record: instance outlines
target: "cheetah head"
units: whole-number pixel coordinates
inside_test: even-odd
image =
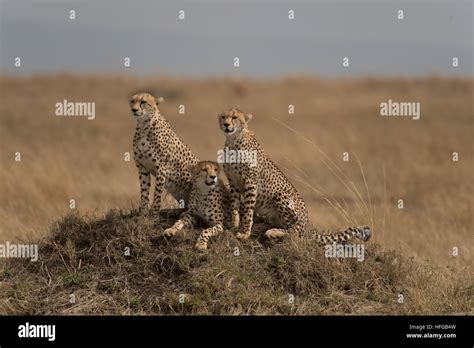
[[[148,119],[155,114],[158,109],[158,105],[164,100],[161,97],[157,99],[152,95],[148,93],[139,93],[132,96],[130,100],[130,107],[133,114],[137,120],[141,120]]]
[[[220,167],[218,163],[210,161],[202,161],[197,164],[191,168],[191,173],[193,177],[193,181],[199,185],[197,186],[211,188],[216,186],[219,180]]]
[[[251,120],[252,116],[250,113],[246,114],[240,110],[235,108],[232,108],[219,113],[218,118],[219,123],[220,127],[227,137],[239,133],[247,129],[247,123]]]

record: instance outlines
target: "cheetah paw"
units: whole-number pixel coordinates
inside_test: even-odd
[[[172,228],[169,228],[164,230],[163,235],[167,237],[171,237],[175,235],[177,231],[176,230]]]
[[[278,239],[283,237],[287,234],[285,232],[279,229],[271,229],[267,231],[266,230],[265,234],[268,239]]]
[[[207,249],[207,243],[202,241],[198,241],[195,245],[195,248],[200,251],[203,251]]]
[[[240,240],[245,240],[249,238],[250,237],[250,233],[248,233],[240,232],[236,234],[236,238]]]

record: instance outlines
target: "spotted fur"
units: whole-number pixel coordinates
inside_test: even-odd
[[[187,202],[191,189],[191,180],[192,176],[189,170],[189,166],[198,163],[198,158],[184,142],[176,135],[168,121],[159,113],[158,105],[164,100],[161,98],[157,99],[149,93],[140,93],[133,96],[130,101],[131,111],[137,122],[133,142],[134,158],[139,174],[140,189],[141,193],[140,212],[144,214],[149,213],[158,220],[162,194],[165,188],[176,200]],[[151,212],[149,210],[149,194],[151,179],[151,175],[156,176],[154,196]]]
[[[196,249],[203,250],[207,249],[209,239],[223,231],[226,224],[228,207],[228,191],[226,187],[219,178],[220,167],[216,162],[201,161],[191,169],[193,175],[192,188],[190,195],[189,204],[186,211],[182,214],[179,220],[171,227],[165,230],[164,234],[169,237],[173,236],[179,231],[183,229],[191,229],[196,226],[199,220],[207,226],[200,234],[195,245]]]
[[[322,244],[344,242],[356,238],[366,241],[371,237],[371,230],[367,227],[352,227],[335,234],[319,234],[311,227],[305,203],[297,190],[265,153],[252,132],[248,130],[248,123],[253,116],[234,108],[220,113],[218,117],[220,127],[226,136],[225,147],[230,150],[239,151],[256,151],[257,165],[250,163],[224,163],[223,167],[230,184],[231,226],[240,229],[236,236],[240,239],[246,239],[250,237],[255,214],[263,216],[272,228],[267,230],[264,234],[270,239],[280,238],[292,233],[300,233],[309,230],[317,236],[318,241]]]

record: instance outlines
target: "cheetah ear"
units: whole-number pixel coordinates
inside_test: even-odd
[[[253,115],[250,113],[248,113],[244,115],[246,122],[248,122],[252,119]]]
[[[156,104],[158,105],[164,102],[164,98],[162,97],[160,97],[156,99]]]

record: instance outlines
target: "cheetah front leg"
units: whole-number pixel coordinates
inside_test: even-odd
[[[150,173],[148,172],[144,169],[138,166],[139,176],[140,190],[141,198],[139,210],[139,214],[141,215],[145,215],[148,213],[149,207],[149,200],[150,178]]]
[[[219,223],[211,227],[204,230],[203,230],[199,236],[195,245],[196,249],[201,250],[206,250],[208,245],[208,242],[211,237],[223,232],[223,227],[221,223]]]
[[[230,213],[230,228],[238,228],[239,226],[239,216],[240,200],[241,194],[240,192],[234,184],[233,186],[231,179],[228,179],[230,188],[229,194],[230,198],[230,207],[229,205]]]
[[[184,229],[191,229],[196,222],[196,221],[192,213],[185,212],[179,219],[169,228],[165,229],[164,234],[165,236],[169,237],[173,236],[178,232]]]
[[[256,203],[257,193],[257,180],[254,179],[250,179],[245,181],[244,185],[243,204],[244,205],[242,213],[242,232],[237,233],[236,237],[242,240],[250,238],[253,221],[253,217]]]
[[[157,220],[157,223],[159,220],[159,216],[161,205],[161,200],[164,187],[166,178],[164,174],[165,173],[159,173],[157,170],[157,173],[155,177],[155,186],[153,202],[151,209],[150,215]]]

